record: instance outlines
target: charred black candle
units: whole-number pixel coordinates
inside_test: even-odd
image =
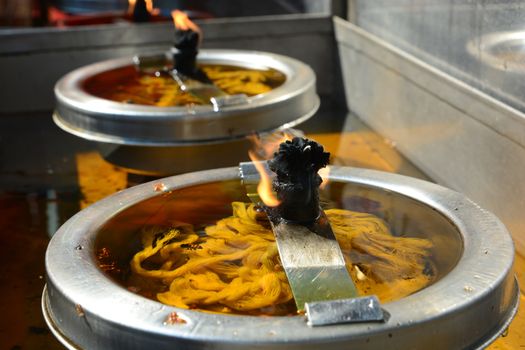
[[[203,82],[209,83],[210,81],[204,72],[199,69],[196,62],[196,59],[201,38],[201,33],[199,28],[189,19],[185,13],[177,10],[174,10],[172,14],[176,30],[175,31],[174,48],[175,48],[173,56],[174,68],[178,73]]]
[[[199,33],[190,29],[186,30],[176,29],[175,34],[174,47],[177,49],[174,53],[174,68],[179,72],[188,76],[192,76],[197,69],[196,62],[196,58],[198,51]]]
[[[134,22],[148,22],[150,19],[151,15],[148,10],[147,8],[146,1],[144,0],[136,0],[133,10],[132,17]]]
[[[269,166],[271,170],[275,172],[277,176],[273,182],[273,187],[281,204],[272,210],[271,217],[279,217],[285,220],[301,223],[312,223],[318,218],[320,213],[318,188],[322,182],[321,178],[318,174],[319,169],[325,167],[328,163],[330,155],[322,146],[314,141],[297,137],[292,140],[281,143],[278,152],[276,152],[273,159],[269,161]]]

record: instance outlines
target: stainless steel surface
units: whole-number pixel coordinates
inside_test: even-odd
[[[523,219],[525,188],[523,181],[525,170],[525,115],[518,111],[471,87],[377,37],[343,20],[335,19],[336,37],[339,45],[347,103],[352,112],[385,137],[391,140],[401,152],[434,180],[465,194],[496,214],[506,225],[512,233],[519,251],[525,250],[525,223]]]
[[[225,94],[221,96],[215,95],[209,99],[213,105],[214,111],[218,112],[219,111],[223,108],[228,106],[241,105],[247,103],[247,96],[244,94],[231,95],[229,96]]]
[[[287,77],[284,84],[266,93],[247,98],[247,103],[238,105],[221,107],[220,111],[214,111],[213,106],[160,107],[119,103],[99,98],[89,94],[82,88],[83,81],[90,76],[112,69],[133,64],[131,58],[119,59],[101,62],[78,69],[68,74],[57,83],[55,89],[57,104],[54,120],[63,129],[78,136],[91,140],[116,144],[148,146],[166,146],[219,141],[243,137],[256,131],[263,132],[285,127],[291,127],[311,117],[319,106],[319,100],[315,88],[315,75],[310,67],[300,61],[280,55],[253,51],[225,50],[201,50],[198,56],[198,62],[206,64],[225,64],[251,68],[273,68],[283,73]]]
[[[491,66],[503,72],[525,74],[525,31],[509,31],[507,32],[498,32],[484,35],[468,42],[466,47],[469,54],[478,59],[483,63]]]
[[[321,326],[335,324],[378,321],[384,321],[384,315],[379,300],[376,296],[368,296],[364,297],[343,300],[339,300],[318,302],[310,302],[305,304],[308,321],[308,325],[313,326]]]
[[[172,46],[174,31],[173,22],[134,25],[130,23],[110,26],[83,27],[67,28],[69,29],[47,27],[41,28],[30,28],[7,30],[0,31],[0,36],[3,44],[0,48],[1,55],[14,54],[29,54],[37,52],[45,52],[66,51],[74,48],[85,47],[91,48],[113,46],[114,44],[134,47],[147,44],[161,44],[164,50]],[[318,15],[282,15],[254,18],[232,18],[205,20],[195,20],[204,33],[203,44],[225,39],[232,40],[236,37],[251,40],[254,35],[261,36],[262,41],[268,36],[280,35],[291,36],[299,34],[316,33],[331,33],[329,16]],[[238,29],[245,28],[244,32]]]
[[[45,321],[49,329],[53,335],[66,349],[71,350],[76,350],[80,349],[73,344],[72,341],[64,336],[56,325],[51,317],[50,310],[47,309],[48,302],[47,297],[47,288],[48,287],[44,286],[43,295],[41,302],[42,313]]]
[[[512,58],[503,59],[509,62],[508,68],[501,69],[485,63],[493,55],[485,50],[484,38],[497,33],[523,31],[525,11],[525,4],[519,0],[494,1],[468,0],[445,1],[439,0],[428,0],[423,4],[407,0],[350,0],[351,4],[354,8],[354,22],[364,29],[458,79],[525,113],[525,102],[522,97],[525,86],[522,76],[512,69]],[[472,50],[467,50],[468,45],[472,46]]]
[[[307,226],[289,222],[280,218],[270,218],[271,225],[276,239],[280,259],[292,291],[297,309],[305,310],[305,303],[318,301],[351,298],[357,296],[356,288],[347,270],[344,257],[326,216],[321,208],[319,218],[312,224]],[[241,180],[246,189],[248,198],[257,204],[262,203],[257,194],[256,186],[260,181],[260,176],[254,164],[250,162],[243,162],[239,166]],[[271,174],[267,162],[259,162],[267,174]]]
[[[310,302],[351,298],[357,296],[356,288],[347,270],[344,257],[326,216],[322,210],[320,216],[314,224],[307,226],[293,223],[282,220],[277,223],[271,220],[273,230],[277,244],[281,262],[289,282],[298,310],[304,310],[305,304]]]
[[[240,162],[249,160],[248,151],[253,148],[253,144],[246,138],[227,140],[219,143],[207,143],[173,146],[168,146],[158,147],[123,145],[103,143],[99,143],[95,146],[104,159],[111,163],[132,173],[157,176],[165,176],[179,174],[201,170],[234,166]],[[210,157],[213,154],[221,156]],[[264,137],[265,133],[260,136]]]
[[[152,210],[166,210],[165,214],[176,212],[177,191],[194,185],[215,184],[220,193],[241,193],[237,167],[183,175],[162,179],[167,191],[155,191],[155,182],[137,186],[117,193],[81,211],[60,228],[51,241],[46,254],[47,290],[43,297],[47,316],[69,341],[69,345],[85,348],[147,348],[166,349],[175,347],[236,349],[240,348],[281,349],[345,349],[351,346],[361,349],[389,348],[394,349],[421,348],[471,349],[482,348],[505,330],[516,311],[518,299],[518,289],[512,273],[513,253],[512,241],[504,226],[491,214],[460,194],[431,183],[397,175],[368,170],[333,167],[330,176],[333,186],[342,186],[355,194],[358,189],[369,191],[373,198],[380,198],[391,207],[390,223],[394,228],[407,222],[403,210],[409,210],[434,234],[429,236],[440,253],[435,256],[442,273],[435,283],[414,294],[382,306],[391,317],[384,323],[370,323],[309,328],[303,317],[266,317],[228,316],[174,308],[139,296],[114,283],[95,265],[95,240],[108,220],[128,215],[146,200],[154,200]],[[136,226],[128,220],[129,230],[106,236],[121,243],[136,233]],[[186,320],[185,324],[167,325],[163,322],[172,311]],[[145,219],[152,215],[147,210],[142,214]]]
[[[247,138],[240,138],[214,143],[202,143],[185,145],[158,147],[122,145],[103,143],[97,143],[96,147],[105,160],[130,172],[136,174],[159,176],[165,176],[179,174],[201,170],[233,166],[249,160],[248,151],[253,149],[254,143]],[[264,142],[274,143],[282,137],[282,133],[259,133],[257,137]],[[284,128],[286,132],[305,136],[299,130]],[[214,154],[219,156],[209,156]]]

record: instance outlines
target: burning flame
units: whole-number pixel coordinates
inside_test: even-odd
[[[248,151],[248,155],[254,164],[261,177],[261,179],[257,191],[264,204],[270,207],[278,206],[281,202],[277,198],[272,189],[271,175],[267,171],[267,169],[259,162],[263,160],[272,158],[274,153],[278,150],[280,144],[285,141],[291,139],[296,136],[300,136],[296,130],[291,129],[264,135],[263,137],[257,134],[246,137],[251,141],[253,146],[251,151]]]
[[[267,170],[259,161],[272,158],[274,154],[278,150],[281,143],[292,139],[297,136],[301,138],[305,136],[299,131],[292,129],[287,129],[287,130],[276,132],[262,136],[256,134],[248,136],[248,139],[252,142],[253,146],[252,150],[248,152],[250,158],[254,163],[255,166],[261,177],[261,180],[257,189],[259,196],[265,205],[272,207],[278,206],[281,202],[277,198],[272,190],[272,182],[271,177]],[[324,168],[319,171],[320,176],[324,179],[321,188],[327,185],[329,170],[328,168]]]
[[[201,34],[201,30],[200,29],[195,23],[190,20],[187,14],[179,10],[173,10],[171,13],[173,20],[176,29],[185,31],[190,30],[194,31],[200,34]]]
[[[329,181],[330,167],[328,166],[324,167],[326,168],[321,168],[318,172],[319,175],[322,179],[323,180],[319,187],[321,189],[323,189],[328,185]]]
[[[136,0],[128,0],[128,14],[134,13],[133,12],[135,6]]]
[[[246,136],[251,142],[253,146],[253,152],[260,158],[264,159],[268,159],[272,158],[274,153],[278,150],[279,146],[281,143],[291,139],[296,136],[303,136],[298,134],[298,132],[292,129],[288,129],[290,130],[286,130],[265,135],[261,137],[257,134]]]
[[[154,9],[153,0],[145,0],[146,6],[147,11],[151,14],[158,14],[160,10],[155,8]],[[129,14],[133,13],[134,8],[136,3],[136,0],[128,0],[128,12]]]
[[[254,165],[259,173],[261,179],[258,185],[257,190],[259,196],[265,205],[269,207],[273,207],[277,206],[281,203],[277,198],[272,190],[271,180],[271,176],[261,162],[262,158],[261,160],[254,151],[247,151],[250,158],[254,163]]]

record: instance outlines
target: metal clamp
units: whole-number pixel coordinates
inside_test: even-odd
[[[309,302],[305,304],[306,313],[309,326],[319,326],[335,324],[369,322],[384,322],[385,316],[376,295],[357,298],[344,299],[316,302]]]

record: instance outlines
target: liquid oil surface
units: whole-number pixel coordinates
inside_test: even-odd
[[[165,72],[159,72],[152,74],[137,71],[133,66],[126,66],[101,73],[89,78],[84,82],[83,87],[86,92],[98,97],[122,103],[166,107],[203,104],[203,102],[189,93],[183,91],[171,76]],[[200,68],[216,86],[229,95],[242,94],[252,96],[268,92],[284,83],[286,79],[285,74],[273,69],[252,69],[227,65],[201,65]]]
[[[259,315],[293,315],[297,313],[289,285],[280,262],[273,234],[263,211],[249,203],[237,182],[222,182],[190,187],[164,194],[133,206],[114,217],[101,231],[97,240],[97,257],[100,267],[122,286],[145,297],[178,307],[230,314]],[[461,243],[455,228],[440,214],[410,199],[366,187],[334,183],[322,193],[322,203],[347,262],[347,269],[361,295],[377,295],[383,304],[402,298],[418,291],[436,281],[454,266],[460,254]]]

